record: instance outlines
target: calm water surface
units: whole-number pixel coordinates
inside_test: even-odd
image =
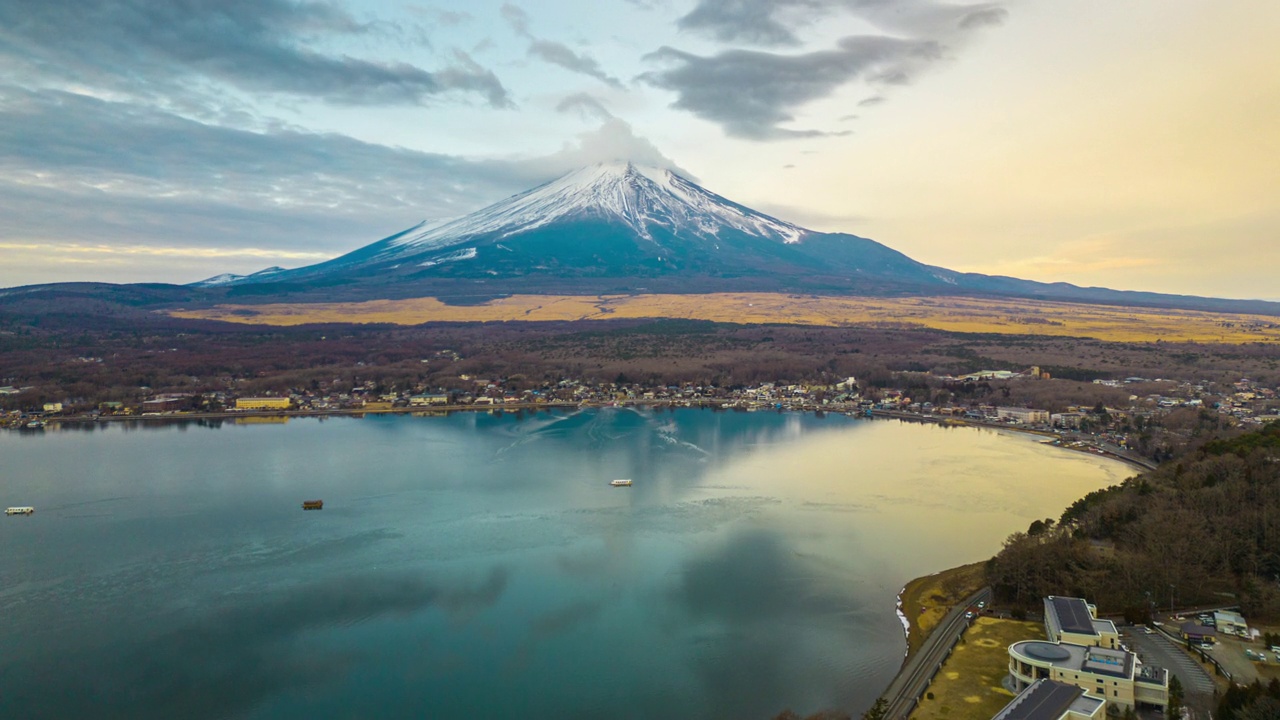
[[[0,435],[0,505],[35,505],[35,516],[0,518],[0,717],[243,718],[503,717],[562,718],[768,718],[783,709],[863,711],[891,680],[906,646],[894,608],[896,591],[911,578],[992,555],[1006,535],[1061,510],[1079,496],[1132,474],[1119,463],[1054,449],[1017,434],[796,414],[618,410],[557,413],[299,420],[280,425],[162,426]],[[300,502],[323,497],[325,510],[303,513]],[[630,477],[633,488],[610,488],[609,479]]]

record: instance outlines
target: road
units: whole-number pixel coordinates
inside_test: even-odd
[[[926,688],[943,661],[968,626],[964,614],[979,602],[990,602],[992,593],[990,587],[981,589],[953,608],[927,638],[917,653],[906,661],[884,695],[887,705],[886,720],[905,720]]]

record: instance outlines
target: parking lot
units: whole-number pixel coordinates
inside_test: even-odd
[[[1257,652],[1263,649],[1259,646],[1243,642],[1239,639],[1228,637],[1221,637],[1214,647],[1205,652],[1220,662],[1225,669],[1231,674],[1233,680],[1240,683],[1249,684],[1260,678],[1257,666],[1245,654],[1246,647]],[[1267,650],[1266,654],[1270,659],[1273,654]]]
[[[1147,634],[1134,627],[1121,628],[1122,640],[1145,663],[1165,668],[1178,678],[1184,689],[1187,707],[1196,712],[1198,717],[1209,717],[1203,713],[1213,708],[1214,683],[1209,674],[1183,650],[1167,637],[1157,632]]]

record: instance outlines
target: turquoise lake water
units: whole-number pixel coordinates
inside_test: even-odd
[[[1034,438],[1009,433],[797,414],[608,409],[565,412],[301,419],[278,425],[124,425],[0,434],[0,504],[36,506],[36,514],[0,519],[0,717],[47,718],[769,718],[788,707],[803,714],[835,706],[857,715],[892,679],[906,646],[894,599],[905,580],[993,555],[1004,538],[1037,518],[1055,517],[1076,498],[1133,474],[1120,463],[1044,446]],[[323,498],[324,510],[303,512],[300,503]],[[633,478],[631,488],[609,487],[613,478]]]

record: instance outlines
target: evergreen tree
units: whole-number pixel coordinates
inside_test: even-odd
[[[1169,720],[1181,720],[1184,700],[1184,693],[1182,685],[1180,681],[1176,675],[1171,675],[1169,683],[1168,702],[1166,716]]]
[[[887,713],[887,703],[884,698],[878,698],[874,704],[862,715],[862,720],[884,720]]]

